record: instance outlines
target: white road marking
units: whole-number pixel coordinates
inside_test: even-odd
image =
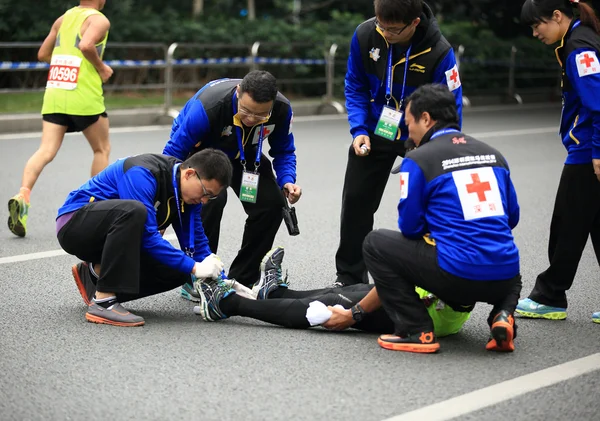
[[[384,421],[446,421],[517,397],[600,369],[600,352],[592,355],[535,372],[506,381],[428,406],[390,418]]]
[[[41,252],[31,253],[19,255],[4,257],[0,257],[0,265],[5,264],[21,262],[34,260],[54,257],[66,255],[68,254],[62,249],[56,249],[58,250],[53,250]],[[171,234],[166,234],[164,237],[166,240],[171,241],[177,240],[177,236],[173,233]]]
[[[558,126],[553,126],[551,127],[546,127],[527,129],[510,130],[475,133],[465,133],[477,139],[482,139],[494,137],[511,136],[531,135],[542,134],[555,133],[558,139]]]

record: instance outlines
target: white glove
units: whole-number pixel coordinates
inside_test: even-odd
[[[224,263],[220,260],[218,256],[214,254],[210,254],[201,262],[196,262],[193,271],[194,276],[199,279],[212,278],[217,278],[222,271],[224,267]]]

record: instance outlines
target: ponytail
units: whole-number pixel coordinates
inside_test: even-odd
[[[582,24],[587,26],[591,28],[598,34],[600,34],[600,21],[597,16],[593,8],[588,4],[582,1],[578,0],[568,0],[579,10],[579,18]]]

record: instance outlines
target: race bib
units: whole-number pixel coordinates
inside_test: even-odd
[[[55,88],[67,90],[74,90],[77,86],[78,78],[82,60],[81,58],[75,56],[63,55],[56,55],[51,58],[50,68],[48,73],[47,88]]]
[[[505,214],[496,177],[492,167],[482,167],[471,169],[453,171],[452,174],[462,208],[465,221],[486,217],[501,216]]]

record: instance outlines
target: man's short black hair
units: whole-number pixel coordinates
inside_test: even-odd
[[[423,9],[423,0],[374,0],[374,8],[377,19],[385,23],[400,23],[409,24],[415,19],[421,16]]]
[[[267,71],[255,70],[247,74],[243,79],[240,85],[240,94],[245,93],[249,94],[254,101],[258,103],[266,103],[275,100],[278,90],[277,91],[276,79],[272,74]]]
[[[205,180],[216,180],[219,184],[225,188],[229,187],[231,183],[232,173],[232,165],[230,160],[226,154],[219,150],[210,148],[199,151],[184,161],[182,165],[183,169],[192,168],[198,173],[199,177]]]
[[[415,121],[419,121],[421,116],[424,112],[428,112],[433,120],[436,120],[438,125],[458,124],[459,120],[457,109],[455,96],[449,90],[447,86],[440,84],[426,84],[415,90],[407,99],[407,107],[410,103],[410,114],[414,117]]]

